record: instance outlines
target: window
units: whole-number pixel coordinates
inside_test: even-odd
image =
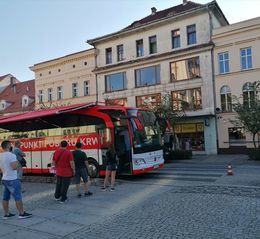
[[[249,48],[245,48],[240,50],[241,62],[241,68],[242,70],[251,69],[252,67],[252,51],[250,46]]]
[[[193,25],[187,26],[187,43],[188,45],[195,44],[196,44],[196,26],[194,23]]]
[[[52,88],[48,88],[48,102],[52,102],[53,100],[53,92]]]
[[[117,48],[117,60],[119,61],[123,61],[124,59],[124,52],[123,45],[118,45]]]
[[[136,97],[136,106],[139,107],[147,107],[152,108],[158,106],[161,101],[161,94],[159,93],[160,94],[155,94],[139,96]]]
[[[90,91],[89,93],[89,81],[84,81],[84,96],[85,96],[89,95]]]
[[[78,97],[79,96],[78,93],[78,83],[72,83],[72,97],[75,98],[73,97]]]
[[[243,144],[245,144],[245,140],[246,138],[245,133],[245,129],[241,127],[231,127],[233,128],[228,128],[229,137],[229,141],[230,145]]]
[[[199,57],[195,57],[193,58],[187,59],[175,62],[170,63],[171,73],[171,81],[183,80],[190,79],[199,78],[200,76],[200,66]]]
[[[194,111],[202,109],[202,104],[201,89],[199,88],[194,88],[196,89],[192,89],[177,91],[172,92],[173,106],[173,110],[179,111],[184,110],[190,111]]]
[[[229,86],[222,86],[220,90],[221,104],[222,113],[223,112],[228,112],[232,111],[232,101],[231,90]]]
[[[62,86],[58,86],[57,89],[57,98],[58,100],[62,100],[63,98],[63,87]]]
[[[115,91],[122,90],[126,89],[126,73],[124,72],[120,72],[122,73],[119,73],[108,75],[105,76],[105,87],[106,92],[110,92]]]
[[[111,64],[112,62],[112,48],[107,48],[106,51],[106,64]]]
[[[44,96],[43,91],[44,90],[39,90],[38,96],[39,98],[39,103],[43,103]]]
[[[22,98],[22,107],[27,107],[29,104],[29,97],[26,95],[25,94]]]
[[[219,53],[218,55],[219,69],[219,73],[221,74],[228,73],[229,71],[229,53],[227,52],[223,52],[225,53]]]
[[[157,44],[156,35],[154,36],[149,37],[149,50],[150,54],[158,53],[157,52]]]
[[[136,87],[140,87],[145,86],[152,85],[160,83],[160,67],[158,64],[157,66],[153,66],[140,69],[135,70],[135,83]]]
[[[180,29],[176,29],[178,30],[173,30],[172,33],[172,46],[173,50],[175,48],[179,48],[180,46]]]
[[[244,84],[242,89],[243,95],[243,104],[249,107],[250,107],[253,102],[254,102],[255,98],[254,85],[251,83],[248,82]]]
[[[112,106],[116,105],[123,106],[127,106],[127,98],[120,98],[116,99],[108,99],[105,101],[106,105],[114,105]]]
[[[6,108],[6,101],[5,100],[1,100],[0,103],[0,110],[5,110]]]
[[[144,52],[143,39],[139,39],[141,40],[137,40],[136,43],[136,53],[137,57],[140,57],[144,55]]]

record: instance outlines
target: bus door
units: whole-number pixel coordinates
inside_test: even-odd
[[[131,174],[132,172],[132,168],[131,161],[132,163],[131,156],[131,144],[129,132],[127,127],[116,127],[115,130],[115,148],[118,159],[119,160],[118,165],[118,173],[121,174]]]

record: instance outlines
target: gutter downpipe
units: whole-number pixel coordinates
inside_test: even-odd
[[[98,100],[98,79],[97,74],[95,71],[95,75],[96,87],[96,103],[97,105],[99,101]],[[97,50],[95,44],[93,44],[95,51],[95,68],[94,69],[98,68],[97,67],[97,53],[98,55]]]
[[[216,114],[216,92],[215,77],[214,56],[214,48],[215,46],[213,41],[212,40],[213,28],[212,17],[210,13],[209,4],[207,7],[208,11],[210,27],[210,40],[213,44],[213,48],[211,50],[211,55],[212,73],[212,77],[213,95],[213,107],[215,118],[215,123],[216,137],[216,141],[217,153],[218,155],[218,150],[219,146],[218,141],[218,126]]]

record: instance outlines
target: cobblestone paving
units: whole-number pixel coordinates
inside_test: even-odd
[[[239,187],[217,186],[198,186],[186,187],[176,187],[172,189],[160,196],[150,197],[150,199],[138,205],[133,206],[122,212],[109,217],[103,221],[83,228],[65,237],[66,239],[83,238],[116,238],[133,239],[133,238],[178,239],[260,239],[260,188],[254,187]]]

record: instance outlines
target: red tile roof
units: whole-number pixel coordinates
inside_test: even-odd
[[[162,19],[167,17],[176,15],[187,11],[200,7],[204,5],[196,3],[189,1],[188,0],[186,4],[182,4],[166,9],[156,12],[155,13],[145,17],[140,20],[138,20],[134,22],[125,28],[123,29],[129,29],[145,24]]]
[[[20,82],[6,87],[4,91],[0,93],[0,100],[4,100],[11,105],[9,106],[4,110],[0,111],[0,114],[12,113],[17,112],[33,110],[34,109],[35,95],[35,80],[29,80],[31,81]],[[24,95],[28,96],[31,101],[32,99],[32,101],[28,106],[23,108],[22,105],[22,98]]]

